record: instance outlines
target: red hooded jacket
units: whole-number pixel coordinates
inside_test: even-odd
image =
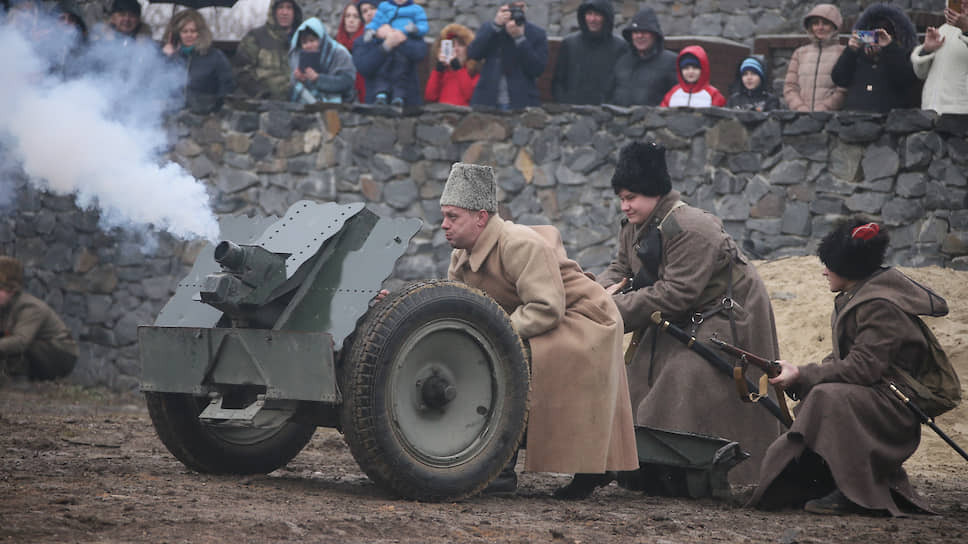
[[[690,54],[696,57],[700,62],[701,72],[699,79],[694,83],[687,83],[683,80],[680,69],[677,74],[679,83],[668,92],[661,103],[660,107],[680,107],[684,106],[699,107],[708,107],[712,106],[725,107],[726,99],[716,88],[709,84],[709,63],[706,52],[701,46],[693,45],[684,48],[678,55],[676,66],[678,66],[684,55]]]

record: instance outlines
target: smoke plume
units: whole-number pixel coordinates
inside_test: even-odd
[[[168,141],[162,122],[164,113],[182,104],[179,100],[185,73],[167,63],[154,42],[94,41],[80,48],[78,32],[54,19],[39,17],[30,26],[10,21],[0,26],[0,49],[3,53],[0,106],[0,197],[11,197],[13,180],[7,172],[19,170],[37,187],[61,195],[75,194],[79,207],[98,207],[103,227],[152,226],[184,239],[200,237],[212,240],[218,237],[218,226],[204,186],[178,165],[162,160]]]

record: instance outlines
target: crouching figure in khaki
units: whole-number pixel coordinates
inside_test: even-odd
[[[23,377],[35,380],[49,380],[65,376],[73,370],[78,356],[78,348],[67,326],[47,304],[23,291],[23,266],[19,260],[6,256],[0,256],[0,383],[4,382],[6,376]]]
[[[766,358],[778,358],[778,346],[772,307],[762,279],[715,216],[681,201],[679,192],[672,189],[666,165],[664,148],[654,143],[634,142],[622,147],[611,183],[626,217],[620,230],[618,255],[598,281],[608,288],[621,312],[626,331],[633,334],[628,356],[628,373],[635,424],[661,429],[711,435],[738,442],[752,457],[731,470],[728,477],[731,484],[752,485],[757,481],[759,463],[769,444],[780,434],[780,423],[758,405],[741,401],[731,375],[715,369],[706,359],[660,330],[649,319],[654,311],[704,341],[713,335]],[[750,370],[750,378],[758,378],[757,371]],[[657,474],[641,474],[651,481]]]
[[[799,507],[816,514],[873,513],[902,514],[902,506],[930,511],[921,497],[914,491],[901,464],[916,451],[920,440],[920,419],[890,390],[889,383],[895,383],[905,394],[930,411],[932,395],[919,399],[917,382],[925,371],[946,367],[948,379],[931,382],[947,384],[949,408],[959,401],[959,388],[956,375],[932,333],[917,315],[944,316],[949,311],[946,302],[931,290],[915,282],[896,269],[881,267],[889,239],[877,224],[855,219],[844,222],[822,239],[818,251],[831,292],[836,292],[831,320],[833,351],[819,364],[797,366],[781,360],[782,372],[771,381],[801,399],[794,425],[771,445],[762,464],[760,482],[750,504],[769,509]]]
[[[557,498],[576,499],[587,497],[597,487],[612,480],[605,472],[636,469],[638,464],[628,389],[622,358],[622,316],[604,289],[586,276],[578,264],[566,257],[558,230],[551,226],[528,227],[514,224],[498,216],[494,173],[490,167],[457,163],[452,168],[440,200],[443,215],[442,228],[453,249],[448,277],[486,291],[508,313],[514,330],[531,345],[532,392],[527,436],[525,470],[576,474],[572,482],[554,493]],[[515,457],[486,492],[510,492],[516,488]]]

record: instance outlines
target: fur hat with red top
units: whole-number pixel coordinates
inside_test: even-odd
[[[818,256],[827,268],[839,276],[851,280],[864,279],[880,269],[884,262],[887,247],[889,243],[889,237],[879,224],[863,218],[852,218],[840,223],[822,239],[818,248]]]

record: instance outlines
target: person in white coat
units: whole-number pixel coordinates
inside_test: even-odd
[[[924,42],[913,50],[911,56],[912,65],[917,76],[924,81],[921,108],[934,110],[939,113],[964,114],[968,113],[968,13],[963,7],[961,12],[946,7],[944,12],[946,23],[937,28],[927,27]]]

